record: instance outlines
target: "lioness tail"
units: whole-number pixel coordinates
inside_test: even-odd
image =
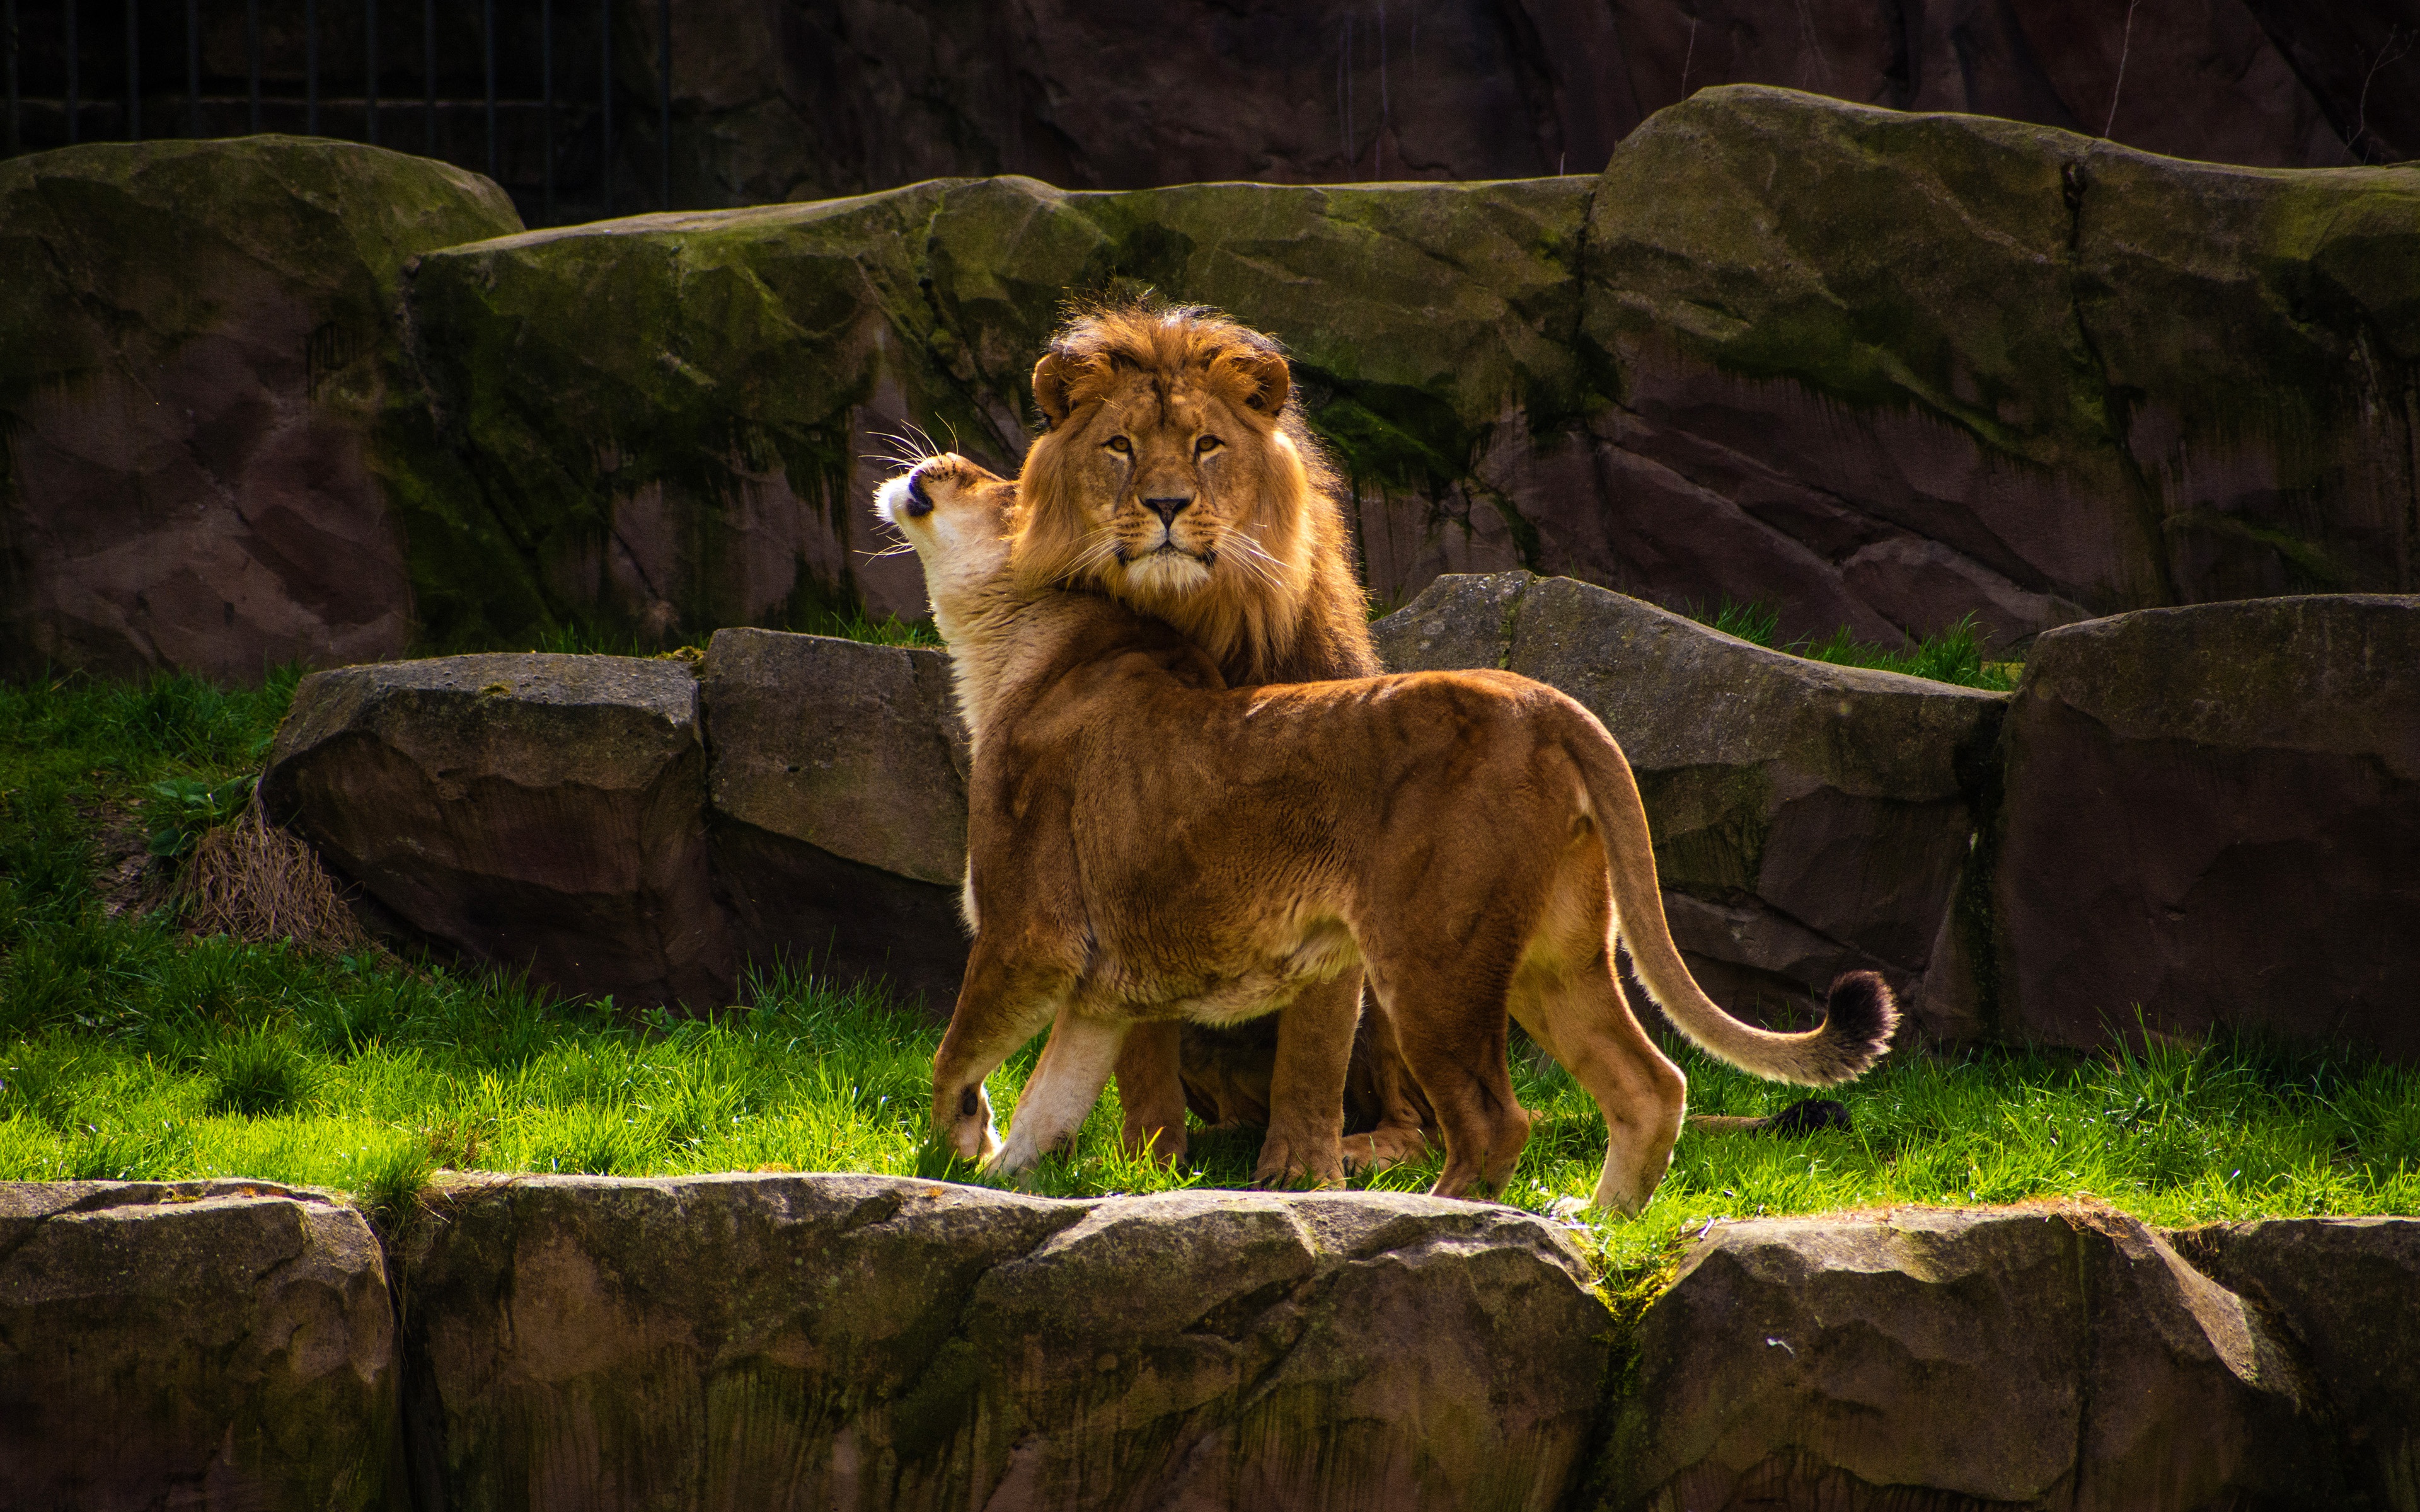
[[[1582,770],[1591,813],[1606,851],[1618,926],[1638,978],[1669,1020],[1694,1043],[1727,1063],[1767,1078],[1813,1086],[1829,1086],[1853,1079],[1869,1068],[1886,1050],[1899,1017],[1894,995],[1879,974],[1864,970],[1843,973],[1831,985],[1824,1022],[1813,1031],[1791,1034],[1760,1029],[1731,1016],[1700,991],[1671,938],[1662,902],[1649,830],[1635,778],[1618,747],[1591,716],[1587,721],[1598,739],[1575,741],[1571,752]]]

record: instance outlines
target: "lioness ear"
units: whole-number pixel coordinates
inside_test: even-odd
[[[1035,399],[1050,428],[1055,429],[1066,419],[1079,401],[1076,392],[1079,384],[1093,374],[1096,364],[1090,359],[1066,356],[1053,350],[1045,354],[1038,362],[1032,375],[1032,387]]]
[[[1240,406],[1273,424],[1281,412],[1290,391],[1290,369],[1285,359],[1277,353],[1246,349],[1222,352],[1211,364],[1211,383]]]

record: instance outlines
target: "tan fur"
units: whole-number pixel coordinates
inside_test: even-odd
[[[1338,481],[1295,404],[1289,364],[1270,339],[1206,310],[1142,301],[1087,310],[1060,331],[1033,372],[1033,393],[1049,428],[1031,448],[1018,480],[1014,557],[1018,580],[1030,591],[1057,586],[1096,592],[1169,624],[1210,656],[1230,686],[1371,675],[1379,670],[1355,571]],[[1432,1126],[1380,1009],[1372,1013],[1351,1063],[1348,1119],[1365,1133],[1339,1145],[1316,1111],[1297,1108],[1281,1091],[1319,1070],[1296,1041],[1355,1018],[1362,996],[1360,972],[1348,968],[1276,1018],[1226,1029],[1186,1028],[1164,1025],[1132,1035],[1117,1067],[1129,1147],[1150,1144],[1171,1158],[1184,1150],[1187,1103],[1211,1121],[1265,1121],[1269,1131],[1256,1174],[1261,1180],[1341,1179],[1342,1163],[1377,1164],[1419,1152]]]
[[[1529,1117],[1513,1100],[1505,1062],[1507,1011],[1590,1092],[1608,1122],[1608,1151],[1593,1200],[1635,1213],[1659,1182],[1683,1116],[1685,1083],[1632,1016],[1612,968],[1617,918],[1642,981],[1682,1030],[1721,1058],[1765,1076],[1822,1085],[1856,1075],[1883,1052],[1896,1014],[1870,973],[1842,979],[1823,1029],[1792,1036],[1732,1020],[1698,991],[1668,933],[1638,791],[1615,742],[1590,712],[1551,687],[1505,672],[1429,673],[1230,689],[1215,662],[1184,637],[1095,594],[1027,586],[1011,563],[1009,496],[950,457],[884,487],[881,505],[916,546],[948,623],[963,698],[986,711],[970,793],[970,883],[982,913],[964,987],[936,1063],[935,1119],[961,1152],[1022,1170],[1070,1134],[1107,1080],[1109,1048],[1137,1023],[1224,1022],[1280,1010],[1358,964],[1388,1008],[1404,1059],[1444,1126],[1448,1161],[1434,1190],[1453,1196],[1503,1182],[1528,1136]],[[983,1077],[1056,1016],[1058,1025],[1004,1146],[993,1132]],[[1302,1076],[1271,1098],[1338,1108],[1352,1031],[1349,1020],[1305,1045]]]

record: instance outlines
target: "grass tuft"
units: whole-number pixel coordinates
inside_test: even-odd
[[[1831,664],[1882,670],[1990,691],[2012,691],[2021,662],[1984,660],[1981,629],[1971,612],[1931,636],[1910,638],[1898,649],[1859,642],[1845,625],[1823,640],[1803,640],[1786,644],[1777,644],[1779,607],[1761,601],[1740,603],[1726,597],[1711,611],[1693,604],[1684,610],[1688,617],[1753,644]]]

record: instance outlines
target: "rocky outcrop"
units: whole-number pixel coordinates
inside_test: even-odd
[[[1030,369],[1067,292],[1143,286],[1220,306],[1288,343],[1310,419],[1344,463],[1370,584],[1383,597],[1414,593],[1439,571],[1519,567],[1577,577],[1664,604],[1763,598],[1781,607],[1783,633],[1890,639],[1975,613],[1997,644],[2097,613],[2300,589],[2405,592],[2413,587],[2412,368],[2420,352],[2408,294],[2420,190],[2399,170],[2236,170],[2154,157],[2060,131],[1966,116],[1911,116],[1745,85],[1703,92],[1640,125],[1594,179],[1320,187],[1220,184],[1069,194],[1030,179],[938,180],[860,199],[702,215],[655,216],[462,247],[425,260],[412,289],[416,349],[438,396],[444,460],[476,486],[458,513],[517,521],[528,581],[493,612],[538,619],[553,602],[640,628],[769,623],[832,597],[912,615],[923,608],[909,560],[867,557],[879,437],[911,422],[1002,468],[1022,455]]]
[[[1635,768],[1650,821],[1669,925],[1702,986],[1734,1010],[1803,1012],[1841,970],[1880,969],[1931,1035],[1967,1040],[1980,1031],[1972,918],[1953,905],[1984,811],[2005,697],[1888,672],[1837,667],[1763,649],[1653,607],[1588,584],[1515,573],[1440,578],[1409,607],[1373,627],[1389,671],[1499,667],[1567,691],[1604,720]]]
[[[386,1266],[378,1240],[360,1214],[323,1194],[256,1181],[0,1183],[0,1455],[8,1505],[92,1509],[175,1504],[200,1508],[372,1509],[396,1506],[404,1492],[398,1438],[399,1375]]]
[[[240,141],[94,145],[0,162],[0,669],[16,674],[54,663],[126,676],[171,667],[251,683],[281,662],[340,663],[400,654],[413,631],[412,578],[439,544],[390,488],[380,429],[388,405],[418,397],[398,362],[403,268],[420,252],[519,229],[519,217],[490,182],[427,160],[334,142],[260,136]]]
[[[1127,12],[1035,0],[1011,8],[944,13],[907,0],[855,0],[806,9],[776,0],[709,0],[683,10],[673,39],[674,143],[682,204],[822,198],[939,177],[1015,173],[1093,190],[1218,180],[1490,179],[1597,170],[1621,139],[1652,113],[1709,85],[1767,83],[1904,110],[1978,112],[2097,134],[2167,156],[2287,167],[2391,161],[2420,151],[2420,66],[2396,43],[2410,15],[2386,0],[2319,8],[2257,0],[2146,8],[2053,3],[1879,8],[1848,0],[1713,0],[1684,8],[1629,0],[1590,7],[1460,0],[1391,9],[1357,4],[1245,4],[1169,11],[1140,26]],[[629,65],[629,87],[654,100],[659,67],[649,30]],[[652,184],[660,146],[650,130],[628,147],[627,176]],[[1172,112],[1171,99],[1219,103]]]
[[[1859,1216],[1748,1220],[1722,1225],[1690,1251],[1671,1289],[1650,1307],[1640,1327],[1637,1381],[1620,1411],[1606,1458],[1609,1509],[1765,1504],[1857,1509],[1909,1505],[2056,1507],[2117,1511],[2239,1504],[2331,1504],[2334,1449],[2319,1419],[2321,1388],[2276,1319],[2187,1265],[2163,1235],[2106,1210],[1905,1211]]]
[[[714,635],[702,666],[701,704],[708,751],[709,842],[718,893],[728,905],[741,955],[761,964],[785,960],[848,978],[882,978],[944,1014],[954,1001],[968,949],[957,902],[966,865],[967,735],[957,716],[947,656],[936,650],[875,646],[829,638],[736,628]]]
[[[882,554],[866,497],[910,424],[1001,468],[1022,455],[1031,366],[1067,294],[1142,288],[1219,305],[1289,344],[1305,409],[1349,477],[1362,559],[1381,598],[1411,595],[1439,572],[1518,567],[1581,578],[1659,603],[1772,600],[1786,636],[1933,630],[1970,611],[2001,644],[2092,614],[2295,591],[2412,592],[2416,320],[2410,292],[2420,190],[2398,169],[2223,169],[1988,116],[1902,114],[1744,85],[1699,92],[1631,131],[1594,177],[1311,187],[1225,182],[1118,193],[1064,193],[1030,178],[937,179],[856,199],[626,220],[471,242],[424,255],[403,289],[408,315],[295,328],[306,414],[380,482],[385,514],[279,560],[365,562],[343,605],[441,651],[522,645],[568,622],[621,636],[693,637],[734,623],[810,628],[836,609],[921,613],[913,561]],[[247,671],[265,655],[360,656],[355,640],[264,641],[214,555],[178,548],[179,664]],[[74,279],[27,251],[14,350],[88,344]],[[70,497],[46,483],[10,507],[19,598],[37,604],[68,562],[28,523]],[[249,264],[224,269],[209,240],[163,286],[225,286],[214,308],[280,307]],[[48,244],[131,236],[83,199],[57,195],[40,210]],[[243,164],[271,147],[160,145],[159,162]],[[436,215],[429,235],[463,239],[501,225]],[[353,164],[390,161],[354,148],[287,147]],[[53,635],[57,656],[111,665],[101,651]],[[417,207],[436,191],[409,178],[381,191]],[[150,540],[149,523],[118,521],[112,539]],[[207,202],[244,200],[237,172]],[[48,477],[39,446],[15,475]],[[42,183],[46,155],[8,172]]]
[[[2006,1032],[2056,1044],[2095,1044],[2134,1031],[2134,1011],[2151,1031],[2193,1036],[2220,1027],[2365,1045],[2407,1059],[2420,1056],[2420,1028],[2411,1011],[2420,986],[2420,598],[2346,595],[2288,598],[2139,612],[2062,628],[2037,642],[2008,717],[2006,793],[1993,896]]]
[[[2420,1291],[2420,1223],[2408,1218],[2349,1217],[2268,1220],[2207,1227],[2176,1235],[2178,1248],[2235,1290],[2257,1302],[2277,1328],[2290,1335],[2307,1367],[2314,1393],[2334,1425],[2338,1442],[2339,1504],[2365,1504],[2408,1512],[2420,1506],[2420,1313],[2409,1304]]]
[[[302,831],[335,868],[411,928],[445,946],[526,971],[539,983],[643,1007],[678,1000],[704,1009],[727,1001],[733,979],[727,927],[711,896],[704,820],[706,767],[693,673],[676,660],[501,653],[353,668],[305,677],[271,751],[258,794],[271,816]]]
[[[1577,1256],[1551,1227],[1510,1210],[1384,1193],[1288,1197],[1222,1192],[1062,1203],[914,1180],[865,1177],[708,1178],[642,1180],[542,1177],[446,1190],[402,1266],[421,1505],[590,1508],[791,1504],[908,1508],[974,1506],[1551,1507],[1583,1454],[1602,1388],[1606,1315]]]

